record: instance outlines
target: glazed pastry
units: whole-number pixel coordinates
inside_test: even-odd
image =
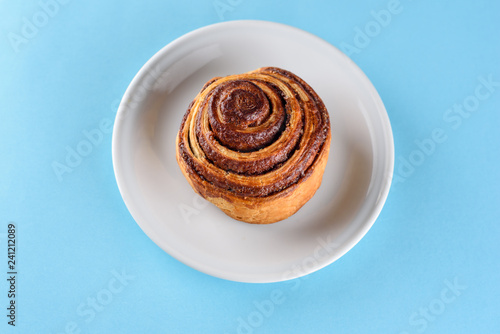
[[[249,223],[268,224],[283,220],[296,212],[312,197],[320,185],[328,157],[331,137],[329,115],[321,99],[307,83],[289,71],[273,67],[266,67],[242,74],[214,78],[205,84],[184,115],[176,141],[176,157],[183,174],[196,192],[235,219]]]

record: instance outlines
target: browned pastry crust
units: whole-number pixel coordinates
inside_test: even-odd
[[[214,78],[207,82],[191,104],[183,118],[176,142],[176,158],[183,173],[195,191],[235,219],[250,223],[267,224],[283,220],[296,212],[312,197],[320,185],[328,157],[331,137],[329,115],[321,99],[307,83],[289,71],[273,67],[266,67],[242,74]]]

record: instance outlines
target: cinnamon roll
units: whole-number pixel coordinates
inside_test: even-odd
[[[213,78],[207,82],[189,106],[182,120],[176,143],[176,158],[184,175],[194,190],[203,197],[214,204],[232,218],[249,223],[268,224],[283,220],[296,212],[312,197],[320,185],[328,157],[331,137],[329,116],[323,101],[306,82],[291,72],[276,67],[265,67],[247,73]]]

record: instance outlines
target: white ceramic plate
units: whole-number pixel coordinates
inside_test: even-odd
[[[335,261],[355,245],[366,233],[379,215],[389,191],[394,163],[394,151],[392,133],[386,110],[374,87],[358,67],[340,51],[320,38],[290,26],[262,21],[233,21],[208,26],[189,33],[170,43],[150,59],[133,79],[120,104],[114,128],[112,148],[114,169],[118,185],[124,201],[133,217],[147,235],[159,246],[176,259],[202,272],[225,279],[246,282],[275,282],[299,277],[315,271]],[[298,213],[283,221],[265,226],[247,224],[231,219],[214,206],[195,194],[181,173],[175,158],[175,137],[187,107],[206,81],[213,77],[246,72],[264,66],[275,66],[290,70],[308,82],[324,101],[331,117],[332,129],[331,151],[321,187],[314,196]]]

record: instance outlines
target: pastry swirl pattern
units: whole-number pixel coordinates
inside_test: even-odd
[[[183,118],[177,139],[177,159],[185,175],[195,190],[209,200],[218,198],[230,203],[241,198],[246,206],[252,206],[251,199],[262,200],[268,197],[277,197],[282,196],[293,190],[313,172],[320,157],[327,156],[330,142],[330,124],[328,112],[321,99],[307,83],[291,72],[273,67],[265,67],[247,73],[214,78],[206,83],[190,105]]]

